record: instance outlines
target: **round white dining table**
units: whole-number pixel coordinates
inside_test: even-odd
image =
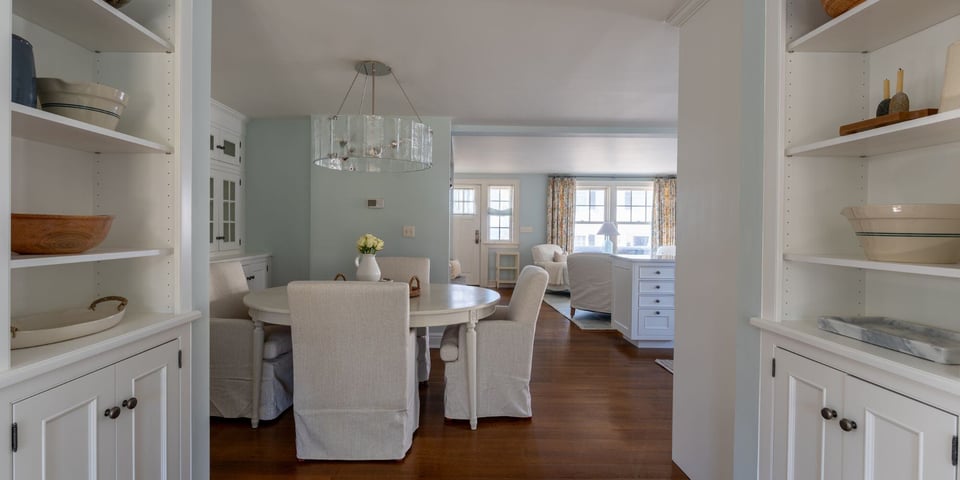
[[[420,295],[410,299],[410,328],[467,324],[466,341],[467,380],[471,429],[477,429],[476,360],[476,325],[479,320],[492,314],[501,297],[496,291],[479,287],[456,284],[430,284],[422,287]],[[263,324],[291,325],[286,285],[247,293],[243,300],[254,323],[254,356],[253,360],[254,372],[253,386],[260,385],[263,348]],[[253,416],[259,416],[259,389],[253,389]],[[252,418],[252,423],[256,428],[259,418]]]

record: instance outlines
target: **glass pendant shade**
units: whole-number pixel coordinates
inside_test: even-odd
[[[371,114],[338,114],[325,118],[314,117],[313,127],[314,137],[314,165],[338,171],[371,172],[404,172],[424,170],[432,167],[432,130],[419,119]],[[357,65],[358,72],[368,74]],[[389,67],[384,66],[389,74]]]

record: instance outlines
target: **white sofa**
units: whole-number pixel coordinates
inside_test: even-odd
[[[610,314],[612,310],[612,255],[604,253],[584,253],[572,253],[567,258],[567,265],[569,280],[571,315],[578,309]]]

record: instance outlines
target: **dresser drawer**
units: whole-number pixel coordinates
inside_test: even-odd
[[[646,339],[672,338],[674,333],[674,309],[651,309],[645,308],[638,311],[637,339]]]
[[[674,295],[639,295],[639,304],[640,308],[674,308]]]
[[[655,265],[643,265],[638,268],[638,274],[640,279],[657,279],[655,278],[671,279],[675,278],[675,266]]]
[[[639,292],[643,294],[674,294],[674,281],[645,280],[640,282],[639,283]]]

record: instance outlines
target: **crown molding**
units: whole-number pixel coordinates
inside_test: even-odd
[[[670,14],[665,21],[671,25],[677,27],[682,27],[702,6],[706,4],[708,0],[683,0]]]

